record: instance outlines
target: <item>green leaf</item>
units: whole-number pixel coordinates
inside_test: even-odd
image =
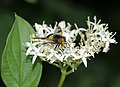
[[[16,15],[15,16],[15,21],[13,25],[12,29],[9,34],[7,39],[6,44],[2,57],[2,65],[1,69],[2,78],[7,87],[37,87],[38,84],[41,76],[42,70],[42,64],[40,62],[36,62],[33,66],[31,63],[31,59],[29,58],[25,55],[26,49],[24,44],[26,44],[24,43],[30,40],[30,34],[34,33],[34,32],[33,28],[29,25],[29,23],[25,21],[25,20],[20,17]]]

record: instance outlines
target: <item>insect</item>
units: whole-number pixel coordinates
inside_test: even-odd
[[[66,39],[63,35],[62,37],[62,31],[60,27],[56,28],[55,32],[51,34],[47,35],[49,36],[43,37],[38,38],[40,37],[36,38],[33,39],[44,39],[49,41],[51,42],[45,42],[47,43],[51,43],[56,44],[55,48],[56,50],[56,47],[63,46],[65,46],[66,42]]]

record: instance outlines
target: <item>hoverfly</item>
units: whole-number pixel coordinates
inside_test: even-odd
[[[51,42],[45,42],[47,43],[51,43],[56,44],[56,45],[54,49],[56,49],[56,47],[63,46],[65,46],[66,42],[66,39],[63,35],[62,37],[62,29],[59,27],[57,27],[54,33],[50,34],[45,37],[38,37],[36,38],[36,37],[32,39],[43,39],[50,41]]]

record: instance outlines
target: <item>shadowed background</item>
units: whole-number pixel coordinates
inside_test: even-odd
[[[40,23],[42,23],[42,21],[46,21],[47,24],[52,24],[53,26],[55,22],[58,21],[58,22],[64,20],[71,23],[73,26],[75,22],[80,27],[86,27],[86,24],[87,16],[91,16],[91,20],[94,16],[97,16],[97,19],[101,19],[103,24],[104,23],[108,23],[109,25],[109,29],[110,31],[117,32],[116,39],[119,42],[120,37],[120,6],[117,1],[111,2],[113,1],[109,0],[109,2],[99,1],[91,1],[83,0],[85,1],[75,0],[0,0],[0,61],[3,49],[5,45],[5,41],[14,21],[14,12],[25,19],[26,20],[33,26],[35,22]],[[120,47],[119,43],[117,45],[115,45],[111,44],[110,49],[107,53],[100,53],[99,55],[95,55],[95,58],[90,58],[92,59],[88,62],[88,66],[86,69],[83,64],[80,65],[77,71],[67,77],[63,85],[63,87],[120,87],[120,59],[119,52]],[[55,87],[57,86],[60,75],[60,70],[55,67],[46,63],[43,63],[43,71],[42,78],[38,87]],[[0,79],[0,87],[5,87],[4,83]]]

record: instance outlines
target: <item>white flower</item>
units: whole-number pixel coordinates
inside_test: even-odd
[[[62,56],[59,52],[58,54],[58,51],[56,51],[53,49],[48,50],[50,51],[49,55],[47,56],[47,60],[49,60],[51,64],[52,63],[57,61],[61,61],[62,62],[63,61]]]
[[[97,53],[97,54],[102,50],[104,51],[102,52],[107,52],[110,48],[110,43],[117,43],[114,37],[113,39],[113,36],[117,33],[113,34],[110,32],[108,30],[108,24],[100,24],[101,20],[100,19],[97,23],[96,17],[94,17],[94,22],[91,22],[89,16],[88,19],[87,23],[88,27],[87,29],[83,28],[78,28],[78,27],[75,23],[75,28],[77,29],[71,29],[71,27],[70,23],[65,23],[65,21],[62,21],[58,23],[56,21],[54,28],[50,25],[48,26],[44,21],[42,25],[40,24],[35,23],[36,35],[38,39],[36,41],[35,37],[30,36],[30,42],[26,42],[27,52],[26,50],[26,55],[33,55],[32,63],[33,65],[37,57],[41,59],[43,61],[49,62],[51,64],[61,67],[67,66],[71,67],[73,72],[77,69],[78,65],[82,62],[84,63],[85,67],[87,67],[87,59],[92,56],[93,58],[95,53]],[[79,42],[74,43],[76,39],[79,39]],[[61,44],[63,40],[65,44],[61,45]],[[76,38],[79,34],[80,38]],[[39,39],[42,38],[44,39]]]
[[[27,53],[26,51],[26,55],[33,55],[32,63],[33,65],[35,61],[38,55],[40,57],[45,57],[46,55],[45,54],[40,52],[40,47],[38,48],[35,46],[40,43],[39,42],[31,43],[32,42],[27,42],[26,45],[28,48]]]
[[[84,46],[80,48],[82,49],[78,49],[80,50],[77,52],[79,52],[79,56],[73,59],[75,60],[82,59],[82,60],[86,68],[87,66],[87,58],[91,56],[87,51],[89,51],[84,47]]]
[[[115,38],[112,38],[116,33],[112,35],[112,33],[109,33],[107,30],[104,36],[102,37],[102,39],[104,41],[105,45],[104,49],[103,49],[103,52],[107,52],[110,48],[109,48],[110,43],[115,43],[115,44],[118,43],[116,42]],[[112,35],[112,36],[111,36]]]

